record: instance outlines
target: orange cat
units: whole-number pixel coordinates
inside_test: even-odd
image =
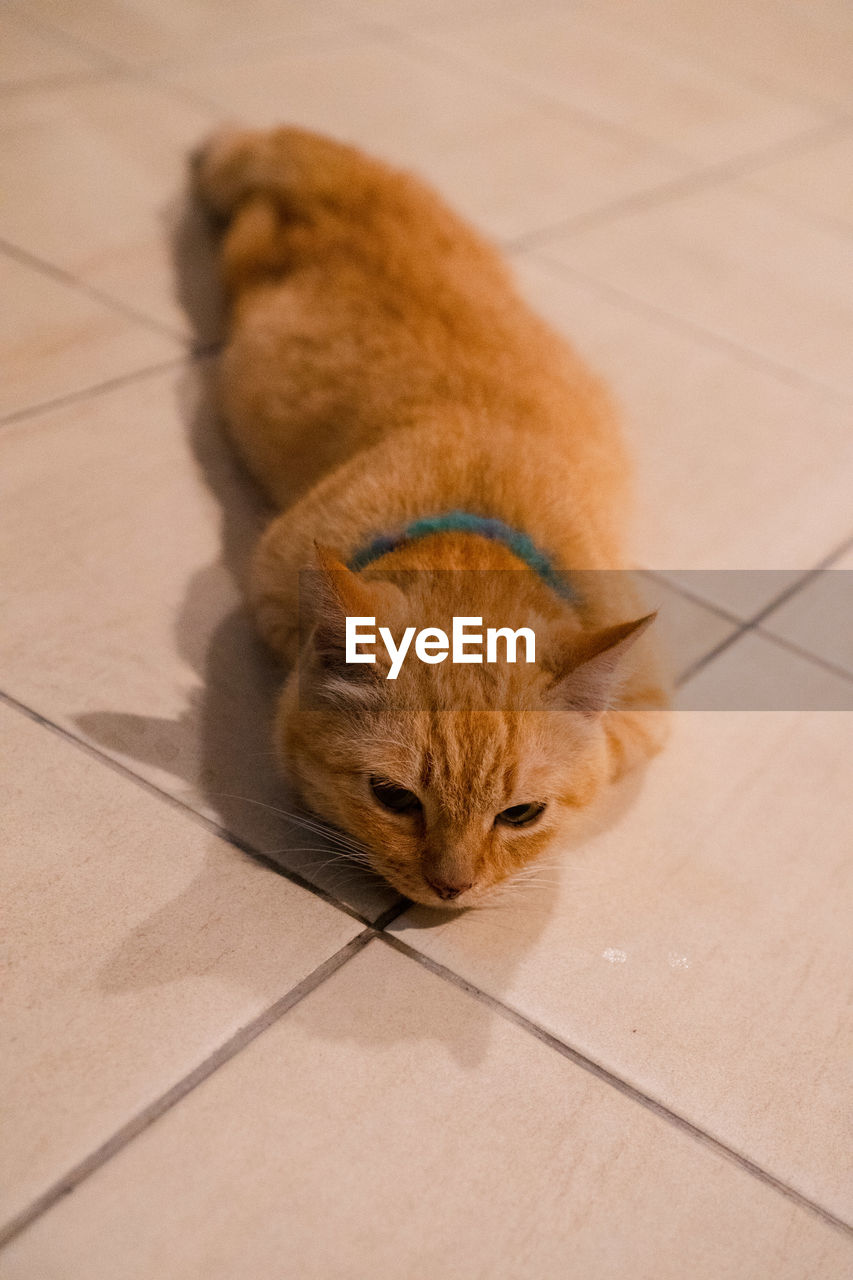
[[[627,654],[646,626],[625,574],[581,573],[575,595],[561,587],[575,571],[622,569],[628,470],[609,397],[577,357],[521,300],[499,255],[418,180],[326,138],[288,127],[267,133],[233,131],[214,138],[198,160],[197,181],[206,204],[227,223],[221,265],[230,304],[229,335],[221,366],[221,397],[230,434],[252,473],[282,511],[260,540],[252,572],[250,599],[262,634],[292,669],[279,705],[274,738],[284,767],[311,809],[358,840],[376,870],[407,896],[427,904],[476,905],[542,853],[568,839],[579,815],[607,784],[658,747],[662,734],[660,712],[641,709],[665,704],[647,642]],[[345,618],[366,616],[398,637],[408,626],[451,629],[453,617],[475,616],[496,627],[532,623],[539,654],[535,665],[407,661],[393,681],[381,648],[373,665],[346,662]],[[315,566],[308,630],[298,628],[300,570]]]

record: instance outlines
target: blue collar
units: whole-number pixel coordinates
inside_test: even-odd
[[[355,552],[349,561],[349,568],[355,571],[363,569],[381,557],[408,543],[440,533],[455,532],[472,534],[502,543],[561,597],[576,603],[578,599],[577,593],[564,573],[556,568],[548,556],[524,533],[496,518],[479,516],[462,510],[452,510],[441,514],[418,518],[395,533],[379,535]]]

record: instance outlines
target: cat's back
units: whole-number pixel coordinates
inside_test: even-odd
[[[407,427],[428,422],[441,434],[447,421],[447,448],[459,447],[460,421],[492,422],[554,437],[555,449],[570,435],[576,446],[587,433],[599,442],[614,417],[601,387],[579,359],[522,300],[499,253],[421,181],[343,144],[297,129],[283,129],[268,133],[241,133],[214,143],[201,164],[202,191],[231,220],[223,247],[223,267],[232,300],[230,334],[222,362],[222,398],[231,433],[252,470],[280,505],[287,505],[335,467]]]

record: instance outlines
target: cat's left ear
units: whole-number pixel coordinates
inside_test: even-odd
[[[653,612],[641,618],[588,633],[572,641],[559,657],[557,664],[558,672],[550,688],[550,701],[562,709],[577,711],[589,716],[600,714],[610,706],[626,671],[626,659],[631,649],[656,618],[657,613]]]
[[[332,550],[315,542],[318,570],[313,591],[314,649],[323,667],[351,681],[361,682],[371,677],[384,676],[383,661],[388,657],[382,646],[378,646],[377,661],[373,664],[347,664],[345,660],[346,617],[375,617],[378,626],[392,621],[405,606],[405,599],[399,588],[389,582],[366,578],[348,568]]]

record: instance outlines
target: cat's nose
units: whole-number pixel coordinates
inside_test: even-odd
[[[427,882],[440,899],[445,900],[453,900],[472,887],[473,881],[469,880],[464,882],[459,881],[449,882],[444,881],[427,877]]]

